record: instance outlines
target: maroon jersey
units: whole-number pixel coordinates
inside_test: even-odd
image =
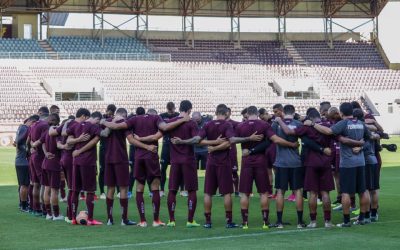
[[[195,159],[194,153],[194,149],[193,145],[187,145],[181,144],[179,145],[171,143],[170,154],[172,164],[191,164]],[[182,124],[178,127],[169,132],[169,137],[172,138],[177,137],[183,140],[192,138],[197,135],[198,131],[198,127],[196,123],[192,120]],[[171,119],[166,122],[168,123],[175,122],[183,117],[176,117]]]
[[[55,157],[51,159],[47,159],[45,156],[43,163],[42,168],[48,170],[56,171],[60,171],[61,170],[60,165],[61,152],[60,151],[57,147],[57,137],[53,136],[50,136],[48,132],[49,129],[47,129],[46,133],[43,133],[41,138],[41,142],[44,143],[46,151],[53,154]]]
[[[62,150],[61,153],[61,162],[69,162],[71,159],[72,161],[72,156],[73,148],[70,150]],[[62,136],[62,132],[63,126],[59,126],[56,130],[58,134],[57,141],[63,143],[61,144],[65,145],[67,140],[68,136]],[[77,121],[73,120],[67,124],[67,129],[76,125],[76,124],[80,124]]]
[[[128,126],[128,129],[132,130],[134,134],[138,135],[140,137],[144,137],[156,134],[159,131],[158,126],[163,121],[161,117],[156,115],[150,115],[146,115],[142,115],[133,117],[125,121]],[[149,159],[158,158],[158,154],[138,147],[135,147],[135,159]],[[158,146],[158,142],[145,143],[150,144]]]
[[[232,167],[238,167],[237,152],[237,150],[236,145],[232,145],[230,149],[230,159]],[[227,121],[232,125],[234,131],[235,131],[237,126],[240,122],[239,122],[232,120]]]
[[[297,136],[301,137],[302,136],[306,136],[320,145],[324,148],[331,148],[333,143],[332,137],[318,132],[315,128],[307,126],[301,126],[294,130]],[[332,162],[332,156],[326,156],[325,154],[311,150],[308,150],[306,156],[305,154],[304,166],[309,167],[330,167]],[[331,126],[330,122],[326,121],[315,123],[327,127]]]
[[[92,139],[97,136],[100,136],[101,129],[99,125],[92,124],[88,122],[83,122],[81,123],[76,123],[71,126],[67,129],[67,134],[70,135],[74,136],[76,138],[83,134],[88,134],[90,135],[90,139],[88,141],[82,142],[75,144],[75,149],[78,150],[85,146]],[[82,153],[78,156],[74,158],[74,164],[76,165],[87,166],[91,166],[96,165],[97,157],[97,150],[96,146],[95,146],[90,149]]]
[[[220,137],[228,139],[234,136],[234,131],[232,126],[230,122],[223,120],[212,120],[204,125],[204,127],[200,130],[198,135],[203,139],[206,138],[209,140],[215,140]],[[212,160],[214,165],[226,165],[230,160],[230,149],[217,151],[209,154],[209,160]]]
[[[34,142],[41,139],[43,134],[47,132],[49,128],[49,126],[47,122],[43,120],[41,120],[36,122],[31,126],[30,133],[30,137],[32,142]],[[39,157],[44,157],[44,154],[41,146],[40,146],[36,148],[35,154]]]
[[[128,130],[111,130],[110,134],[109,135],[106,139],[107,146],[105,152],[105,162],[108,163],[129,163],[127,151],[126,137],[132,133]],[[126,121],[122,119],[118,121],[115,122],[117,123],[121,123]],[[112,121],[112,118],[108,118],[107,121]]]
[[[237,137],[246,137],[250,136],[254,133],[257,132],[258,135],[264,135],[264,139],[266,138],[270,138],[275,135],[271,127],[267,122],[260,120],[248,120],[241,123],[237,126],[235,133]],[[243,157],[243,165],[247,164],[252,165],[263,165],[265,162],[265,154],[256,154],[254,155],[250,155],[246,157]],[[262,142],[259,142],[246,142],[241,144],[242,149],[252,149]]]

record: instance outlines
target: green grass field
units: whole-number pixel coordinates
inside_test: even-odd
[[[293,203],[285,202],[284,220],[293,224],[281,230],[274,229],[262,230],[258,196],[256,195],[251,200],[249,216],[249,230],[235,229],[228,230],[224,228],[224,216],[222,198],[214,197],[213,220],[214,229],[208,230],[201,228],[187,229],[185,225],[186,221],[186,199],[179,197],[177,201],[177,210],[176,215],[177,227],[173,229],[167,228],[151,228],[123,227],[116,225],[110,227],[104,226],[94,227],[72,226],[62,222],[51,222],[21,212],[17,209],[18,199],[14,163],[14,148],[0,148],[0,249],[155,249],[198,249],[202,248],[215,249],[326,249],[400,249],[400,241],[399,237],[400,227],[399,195],[400,171],[400,153],[390,153],[385,150],[383,154],[384,164],[381,179],[381,194],[379,214],[379,222],[365,226],[356,226],[346,229],[335,228],[327,230],[321,227],[313,230],[299,230],[295,229],[296,215]],[[203,223],[203,177],[200,177],[200,187],[196,217],[197,222]],[[105,201],[99,199],[95,206],[95,218],[106,222]],[[129,217],[134,220],[138,219],[135,199],[129,201],[130,208]],[[234,197],[234,221],[240,223],[239,199]],[[168,221],[165,196],[161,205],[161,220]],[[148,222],[152,219],[150,198],[146,195],[146,209]],[[115,220],[120,217],[119,202],[116,198],[114,216]],[[273,201],[270,208],[270,221],[275,221],[275,205]],[[341,222],[341,214],[333,211],[333,222],[337,223]],[[400,137],[393,137],[390,143],[397,143],[400,147]],[[322,226],[322,208],[319,208],[319,225]],[[309,221],[307,203],[305,203],[305,220]],[[65,204],[61,204],[62,213],[65,213]],[[81,201],[79,209],[83,210],[85,205]],[[332,197],[337,194],[333,192]]]

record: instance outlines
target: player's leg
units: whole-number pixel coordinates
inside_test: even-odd
[[[46,212],[46,220],[51,220],[53,219],[51,207],[51,187],[46,185],[44,189],[43,200]]]
[[[232,173],[232,169],[230,164],[226,164],[228,165],[218,166],[213,166],[216,167],[216,181],[217,181],[214,187],[218,187],[219,192],[224,198],[225,217],[226,221],[226,226],[225,226],[227,229],[236,228],[239,226],[233,222],[232,209],[232,194],[234,191],[233,186]],[[216,189],[212,191],[216,192]]]
[[[147,227],[147,224],[145,214],[144,194],[143,194],[145,186],[146,180],[146,171],[145,160],[141,159],[135,159],[135,161],[134,176],[136,180],[136,202],[138,211],[140,218],[140,222],[137,226],[143,227]]]
[[[162,222],[159,217],[160,205],[160,180],[161,176],[158,156],[157,158],[147,159],[145,161],[146,171],[146,175],[147,181],[151,183],[150,187],[152,194],[153,218],[153,227],[165,226],[165,223]]]
[[[317,201],[318,193],[314,191],[310,191],[310,195],[308,199],[310,214],[310,223],[308,226],[309,228],[313,228],[317,227],[317,222],[316,217],[317,219]]]
[[[257,166],[253,168],[252,169],[252,176],[254,180],[256,185],[257,191],[260,195],[260,200],[261,212],[263,221],[263,225],[262,228],[264,229],[268,229],[269,227],[269,194],[272,193],[272,188],[269,181],[269,178],[266,178],[268,174],[268,172],[267,167],[260,165],[262,166]]]
[[[288,176],[289,172],[288,168],[277,167],[276,169],[275,178],[275,187],[277,191],[276,198],[276,205],[277,221],[275,225],[275,227],[279,228],[283,228],[283,223],[282,216],[283,218],[284,201],[284,197],[285,193],[288,188],[289,177]]]
[[[91,166],[86,166],[80,167],[82,187],[83,190],[86,191],[86,204],[88,212],[88,218],[87,225],[102,225],[102,223],[94,219],[94,202],[96,187],[96,173],[97,167],[98,166],[95,165]]]
[[[185,184],[186,182],[185,187],[188,193],[188,197],[187,204],[188,208],[187,227],[199,227],[200,225],[194,220],[194,216],[196,211],[197,205],[197,197],[198,183],[197,168],[194,161],[190,164],[185,164],[181,165],[182,179]]]
[[[53,220],[55,221],[60,220],[64,220],[64,216],[60,215],[59,200],[59,193],[61,181],[61,176],[60,171],[49,171],[50,175],[51,198],[51,202],[53,213]]]
[[[241,227],[244,229],[248,229],[248,216],[249,210],[248,212],[249,204],[249,198],[252,191],[254,177],[253,174],[253,168],[249,166],[245,166],[247,165],[243,163],[240,172],[240,176],[241,178],[239,186],[239,192],[241,193],[240,198],[241,213],[242,219],[242,223]]]
[[[212,204],[212,196],[216,194],[216,191],[218,187],[217,170],[217,166],[213,165],[210,159],[207,163],[205,175],[204,190],[204,211],[205,221],[204,228],[211,228],[212,226],[211,214]]]
[[[331,222],[331,208],[332,210],[331,202],[329,194],[329,192],[335,189],[334,179],[333,178],[333,174],[330,168],[326,166],[320,169],[319,180],[319,184],[318,184],[320,192],[322,196],[322,200],[323,206],[324,215],[325,227],[329,228],[333,226]]]
[[[317,200],[319,191],[318,178],[319,180],[318,172],[316,167],[305,167],[305,174],[304,189],[305,191],[309,191],[310,194],[308,198],[309,208],[310,220],[310,224],[306,227],[313,228],[317,227],[317,219],[316,221],[317,213]]]
[[[71,206],[71,210],[72,224],[75,225],[77,224],[76,219],[77,214],[78,210],[79,200],[80,191],[82,190],[81,174],[79,168],[81,167],[73,163],[72,176],[72,187]]]
[[[360,213],[358,219],[354,224],[365,224],[365,215],[368,210],[369,210],[370,206],[370,197],[369,192],[366,188],[365,167],[366,166],[361,166],[363,167],[356,167],[356,192],[358,193],[360,202]]]
[[[107,221],[107,225],[110,226],[114,224],[113,215],[114,195],[115,194],[116,178],[114,168],[114,164],[108,163],[105,164],[104,161],[102,162],[106,165],[103,168],[103,181],[104,181],[103,185],[107,186],[106,203]],[[103,189],[104,191],[104,186]]]
[[[179,164],[172,164],[171,167],[169,176],[168,193],[167,204],[169,215],[169,220],[167,224],[168,227],[175,227],[176,224],[175,221],[176,197],[180,184],[183,179],[182,173],[182,169],[180,168]]]
[[[122,163],[120,164],[113,164],[114,176],[115,174],[116,185],[119,186],[120,192],[120,204],[122,212],[121,225],[123,226],[127,226],[136,225],[136,222],[132,221],[128,219],[128,188],[130,180],[129,175],[129,164],[127,163]]]
[[[60,199],[61,197],[60,201],[65,202],[67,202],[66,191],[65,192],[66,182],[66,178],[63,171],[61,171],[60,174]]]
[[[19,193],[21,208],[20,206],[21,211],[26,212],[28,212],[28,189],[30,181],[29,178],[29,167],[27,166],[16,166],[16,170],[19,188]]]
[[[98,180],[100,192],[100,199],[106,199],[105,191],[104,186],[105,188],[105,170],[106,166],[105,161],[105,148],[104,150],[103,146],[99,152],[99,169]]]
[[[167,176],[166,178],[166,173],[168,166],[170,163],[170,153],[169,146],[166,142],[165,145],[163,142],[162,149],[160,162],[161,174],[161,186],[160,188],[162,192],[165,192],[165,187]]]
[[[374,222],[378,221],[378,213],[377,213],[379,205],[379,191],[380,187],[379,178],[379,166],[377,165],[373,165],[372,168],[372,182],[373,180],[372,189],[370,192],[371,198],[371,221]]]
[[[351,201],[350,196],[355,193],[356,189],[356,177],[355,168],[340,168],[340,186],[342,194],[342,204],[343,218],[343,222],[342,224],[338,224],[337,226],[342,227],[349,227],[351,226],[350,221],[350,213]]]

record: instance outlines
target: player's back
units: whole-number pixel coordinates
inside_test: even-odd
[[[236,136],[239,137],[248,137],[255,133],[258,135],[262,135],[267,136],[267,131],[269,127],[269,124],[264,121],[260,120],[247,120],[237,125],[235,132]],[[250,149],[255,147],[261,143],[263,142],[261,141],[258,142],[254,141],[249,141],[251,142],[247,142],[240,144],[242,145],[242,149]]]
[[[30,137],[32,142],[34,142],[41,139],[43,133],[44,133],[48,130],[49,126],[46,120],[39,120],[32,125],[30,131]],[[36,148],[36,151],[37,155],[44,156],[44,153],[41,146],[40,146]]]
[[[171,144],[171,153],[170,151],[171,159],[171,163],[175,163],[186,162],[190,160],[194,160],[194,149],[193,145],[175,144]],[[193,120],[189,121],[184,123],[169,132],[170,139],[171,138],[177,137],[183,140],[192,138],[197,135],[198,130],[197,125]],[[166,123],[174,122],[183,118],[181,117],[174,117],[176,118],[169,119]]]
[[[106,138],[105,142],[107,146],[105,148],[105,159],[107,163],[111,163],[128,162],[127,146],[126,141],[126,136],[131,132],[128,130],[123,129],[119,130],[111,130],[110,135]],[[125,122],[125,119],[121,119],[116,121],[116,123],[120,123]],[[107,121],[112,121],[112,118],[108,118]]]
[[[276,158],[274,166],[279,167],[289,167],[287,168],[301,167],[301,160],[298,148],[284,147],[285,146],[276,145],[277,150],[276,151]],[[278,136],[288,141],[292,142],[296,142],[299,137],[291,135],[286,135],[281,127],[275,122],[273,125],[275,131]],[[295,129],[304,125],[301,122],[294,119],[284,119],[283,122],[291,129]]]

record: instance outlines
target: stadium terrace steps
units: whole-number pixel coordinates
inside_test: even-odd
[[[47,40],[42,40],[38,42],[41,47],[50,57],[50,58],[55,59],[57,59],[57,54],[48,42]]]

